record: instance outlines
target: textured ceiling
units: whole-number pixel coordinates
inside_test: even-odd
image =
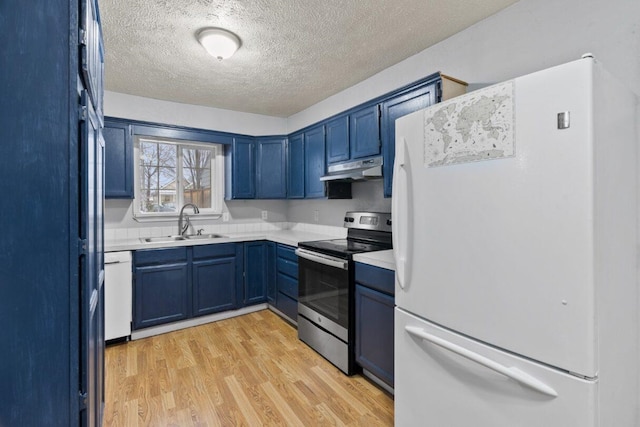
[[[100,0],[106,55],[105,85],[107,90],[157,99],[281,117],[288,117],[452,35],[515,2],[509,0]],[[223,27],[237,34],[242,41],[242,48],[231,58],[220,62],[207,54],[194,37],[203,27]]]

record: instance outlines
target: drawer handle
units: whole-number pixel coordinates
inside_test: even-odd
[[[415,336],[463,357],[505,376],[517,382],[543,394],[553,397],[559,396],[555,390],[532,376],[514,367],[507,367],[498,363],[493,360],[431,334],[418,327],[412,326],[405,326],[405,330],[411,335]]]

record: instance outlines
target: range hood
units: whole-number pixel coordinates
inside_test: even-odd
[[[361,180],[382,179],[382,170],[383,160],[382,156],[375,157],[351,162],[332,165],[328,167],[328,173],[320,178],[321,181],[354,181]]]

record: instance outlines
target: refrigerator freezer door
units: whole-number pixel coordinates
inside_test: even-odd
[[[584,380],[554,369],[507,353],[443,329],[396,308],[395,320],[395,426],[427,425],[455,427],[481,427],[514,426],[524,427],[561,426],[589,427],[597,425],[596,382]],[[500,373],[493,368],[498,366],[507,369],[509,373]],[[519,378],[512,378],[511,373],[517,374]],[[422,338],[421,333],[429,338]]]
[[[484,342],[550,365],[588,377],[597,377],[594,286],[594,213],[592,123],[592,62],[584,60],[514,79],[515,154],[507,157],[437,166],[428,163],[424,110],[398,119],[396,128],[396,150],[407,150],[395,156],[403,160],[399,181],[409,190],[394,192],[394,219],[403,219],[404,237],[393,248],[399,259],[397,277],[404,281],[396,287],[396,305],[421,317]],[[557,129],[557,113],[571,111],[571,126],[566,129]],[[464,117],[457,122],[441,124],[445,127],[468,126],[475,117]],[[443,108],[451,104],[441,103],[429,109]],[[400,225],[394,220],[394,235]],[[484,133],[498,131],[484,127]],[[459,97],[446,102],[461,102]]]

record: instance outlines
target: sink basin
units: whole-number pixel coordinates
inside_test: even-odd
[[[170,242],[181,241],[185,240],[185,237],[181,236],[164,236],[162,237],[156,237],[140,238],[140,240],[144,243],[153,243]]]
[[[184,237],[187,239],[193,240],[202,239],[210,239],[221,238],[225,237],[225,236],[218,234],[202,234],[200,235],[185,235]]]

